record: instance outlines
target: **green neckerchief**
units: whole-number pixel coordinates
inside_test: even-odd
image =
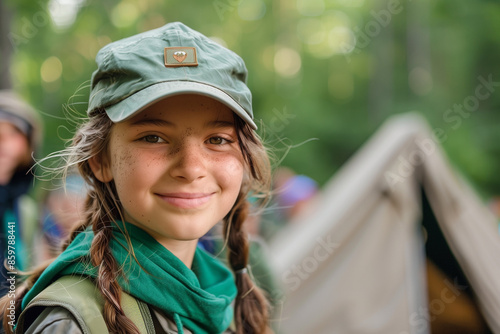
[[[147,303],[157,307],[173,318],[179,327],[184,326],[195,333],[221,333],[229,327],[233,317],[233,310],[231,304],[237,292],[232,272],[218,260],[199,248],[196,250],[191,270],[179,259],[143,230],[131,224],[119,222],[113,228],[113,237],[110,244],[114,257],[122,267],[128,281],[120,277],[118,281],[123,290]],[[88,229],[78,235],[68,247],[43,273],[23,299],[22,308],[24,309],[33,298],[58,277],[66,275],[85,275],[97,277],[97,269],[91,265],[88,255],[93,237],[92,229]],[[127,229],[135,255],[141,267],[129,253],[126,239],[121,228]]]

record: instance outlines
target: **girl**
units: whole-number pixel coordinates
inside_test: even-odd
[[[240,57],[179,22],[112,43],[100,50],[96,58],[98,69],[93,73],[87,122],[79,128],[66,155],[68,166],[77,165],[90,188],[86,203],[86,218],[74,230],[64,245],[62,254],[47,266],[36,271],[17,288],[15,299],[4,298],[4,328],[7,332],[26,333],[101,333],[107,331],[114,333],[213,333],[230,332],[229,326],[233,321],[237,333],[264,333],[268,331],[266,300],[258,288],[254,286],[247,269],[248,245],[242,226],[248,211],[247,194],[267,194],[270,181],[270,165],[265,149],[255,132],[250,93],[245,83],[247,71]],[[197,247],[197,240],[219,221],[223,222],[231,272],[217,260]]]

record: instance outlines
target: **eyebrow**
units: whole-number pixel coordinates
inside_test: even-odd
[[[145,126],[152,125],[162,127],[176,127],[175,124],[166,120],[160,119],[151,119],[145,118],[132,123],[131,125],[134,126]]]

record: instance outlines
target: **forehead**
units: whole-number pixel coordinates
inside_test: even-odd
[[[4,120],[0,120],[0,131],[16,131],[21,132],[21,131],[18,127],[13,124],[9,122]]]
[[[218,101],[208,97],[200,95],[188,94],[183,94],[163,99],[148,107],[129,120],[130,123],[135,124],[145,120],[162,120],[176,124],[180,123],[182,124],[196,126],[197,124],[201,125],[212,122],[222,122],[234,125],[234,117],[233,112],[230,108]]]

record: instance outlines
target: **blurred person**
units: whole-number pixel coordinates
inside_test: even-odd
[[[52,258],[56,256],[60,253],[63,240],[67,238],[74,226],[80,222],[84,218],[85,204],[85,200],[87,193],[87,188],[85,182],[81,176],[77,175],[70,175],[66,177],[65,185],[48,193],[45,199],[42,226],[43,235],[42,244],[42,253],[39,260],[44,260]]]
[[[33,175],[29,170],[33,164],[32,152],[38,147],[40,142],[41,124],[36,111],[12,91],[0,91],[0,217],[1,221],[0,242],[0,260],[2,264],[1,272],[3,279],[7,277],[7,269],[3,263],[8,260],[9,270],[26,269],[31,263],[33,254],[29,251],[32,247],[37,225],[38,208],[35,202],[28,194],[32,187]],[[4,279],[0,284],[0,294],[4,295],[9,289],[10,284]]]
[[[287,223],[291,221],[303,211],[319,191],[318,184],[312,179],[305,175],[298,175],[291,169],[287,167],[279,167],[274,174],[273,189],[274,194],[272,208],[269,215],[265,214],[259,225],[259,230],[262,236],[266,239],[272,239]]]
[[[304,209],[312,198],[315,196],[318,191],[317,183],[309,177],[304,175],[295,175],[289,179],[281,186],[277,196],[280,207],[284,209],[283,213],[286,220],[289,221],[300,214]]]

